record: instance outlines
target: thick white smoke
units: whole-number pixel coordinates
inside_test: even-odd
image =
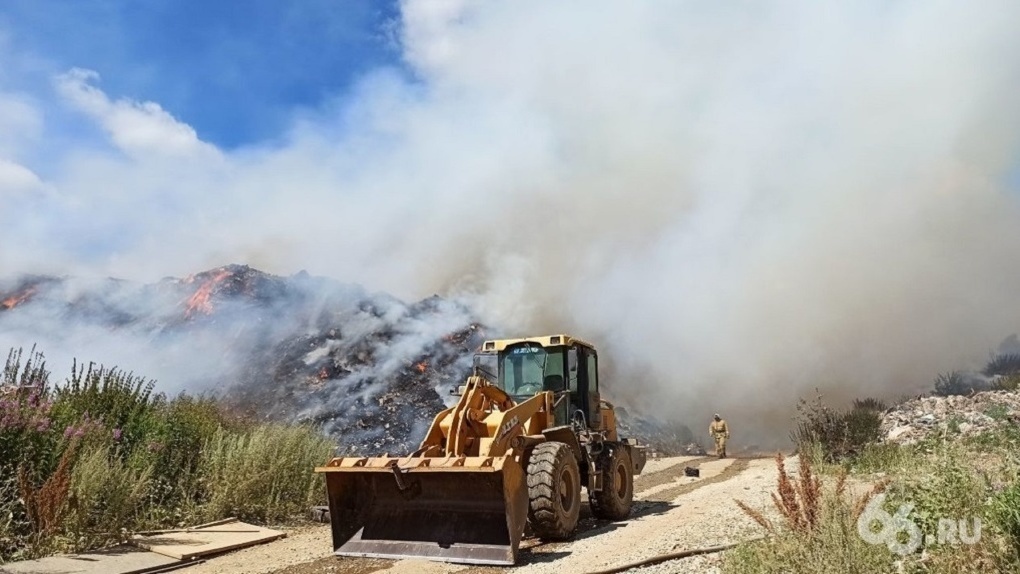
[[[1020,3],[929,0],[846,2],[522,2],[405,0],[402,5],[403,51],[415,78],[381,69],[336,103],[302,115],[280,142],[228,152],[216,149],[157,105],[110,99],[95,74],[75,70],[55,80],[59,95],[107,133],[103,144],[62,154],[45,167],[18,163],[24,152],[0,163],[0,197],[22,215],[0,214],[0,265],[5,270],[33,263],[149,280],[236,261],[283,274],[304,268],[412,298],[438,292],[471,300],[489,321],[521,333],[568,330],[599,344],[615,396],[697,423],[719,410],[739,429],[766,429],[782,436],[794,400],[817,387],[839,398],[916,392],[941,371],[980,361],[1002,338],[1020,329],[1020,270],[1010,262],[1020,250],[1020,211],[1006,177],[1020,159],[1020,34]]]

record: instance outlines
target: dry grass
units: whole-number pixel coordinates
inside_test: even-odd
[[[869,492],[857,498],[852,507],[852,516],[855,520],[859,518],[866,508],[871,499],[879,494],[885,492],[891,482],[889,478],[883,478],[873,485]]]
[[[775,532],[775,527],[761,512],[751,507],[741,500],[735,500],[736,503],[739,508],[753,520],[764,528],[770,533]]]
[[[27,516],[33,527],[34,532],[47,536],[57,531],[61,524],[62,514],[67,505],[68,495],[70,489],[73,466],[79,442],[75,441],[65,450],[54,473],[38,487],[34,485],[25,466],[20,466],[18,472],[18,488]]]
[[[821,514],[822,494],[822,480],[814,474],[809,459],[801,458],[797,475],[793,477],[787,472],[782,455],[778,452],[775,459],[778,473],[777,490],[771,495],[774,505],[790,530],[798,532],[807,532],[817,528]],[[738,499],[737,504],[750,518],[771,532],[775,531],[775,526],[761,513]],[[844,476],[837,485],[837,492],[842,493]]]
[[[880,490],[876,488],[855,499],[849,493],[846,471],[839,472],[831,489],[826,489],[808,457],[801,457],[796,474],[788,472],[782,456],[776,455],[777,476],[776,491],[772,493],[772,502],[780,520],[774,523],[762,512],[741,501],[735,501],[743,512],[768,532],[765,539],[740,546],[725,557],[723,571],[743,574],[749,572],[828,573],[870,573],[888,570],[893,560],[885,547],[869,545],[857,535],[856,522],[867,503]]]

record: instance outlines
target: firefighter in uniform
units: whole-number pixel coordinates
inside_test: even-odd
[[[729,430],[726,422],[717,412],[714,416],[709,428],[709,432],[715,441],[716,453],[719,458],[724,458],[726,455],[726,442],[729,437]]]

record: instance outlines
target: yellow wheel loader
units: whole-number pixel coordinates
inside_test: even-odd
[[[582,501],[581,488],[586,487],[593,516],[617,521],[629,517],[633,495],[633,478],[645,467],[645,447],[618,436],[613,405],[600,398],[598,387],[598,357],[593,345],[564,334],[518,339],[485,341],[474,359],[473,373],[455,394],[461,395],[456,405],[437,414],[418,450],[404,457],[336,457],[314,470],[325,475],[334,552],[344,556],[424,559],[472,564],[513,565],[526,527],[543,540],[570,540],[577,526]]]

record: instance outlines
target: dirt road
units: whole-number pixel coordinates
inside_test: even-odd
[[[635,503],[632,517],[628,521],[614,522],[592,519],[585,503],[576,539],[568,543],[543,544],[536,540],[525,540],[521,547],[519,565],[511,568],[466,566],[415,560],[396,561],[337,557],[332,555],[329,527],[325,525],[305,527],[290,531],[284,540],[231,553],[179,571],[183,574],[366,574],[383,571],[388,574],[542,574],[591,572],[665,553],[734,542],[760,534],[760,528],[737,507],[733,500],[739,499],[758,509],[768,509],[777,474],[773,459],[723,459],[676,457],[649,461],[642,475],[635,479]],[[717,571],[720,555],[699,556],[634,570],[643,574]],[[699,467],[701,475],[697,478],[684,476],[685,466]],[[793,461],[787,461],[788,470],[795,468]]]

